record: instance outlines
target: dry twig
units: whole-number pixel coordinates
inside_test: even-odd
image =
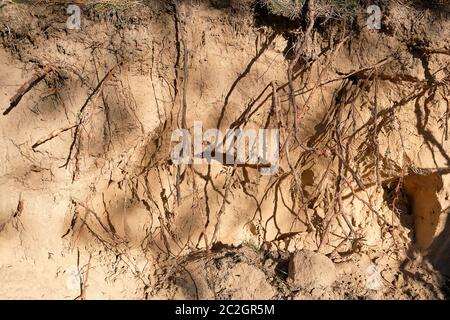
[[[18,105],[25,94],[27,93],[35,86],[47,76],[50,72],[54,70],[54,69],[51,64],[47,64],[43,69],[42,71],[35,72],[35,74],[26,82],[19,88],[17,92],[10,100],[10,104],[8,108],[3,112],[3,116],[8,114]]]

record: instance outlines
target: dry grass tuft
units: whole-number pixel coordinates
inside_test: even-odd
[[[342,19],[354,17],[358,9],[359,4],[358,0],[317,0],[316,4],[317,8],[317,17],[329,19]],[[303,6],[306,1],[304,0],[261,0],[263,5],[265,5],[271,13],[294,19],[299,18],[301,15]]]

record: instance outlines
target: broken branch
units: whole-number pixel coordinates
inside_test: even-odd
[[[10,100],[10,104],[8,108],[3,112],[3,115],[6,115],[10,113],[19,103],[25,94],[28,92],[41,81],[45,78],[47,74],[53,71],[53,67],[49,64],[47,64],[41,72],[35,72],[35,74],[26,82],[19,88],[17,92]]]
[[[45,143],[46,142],[51,140],[59,135],[64,132],[76,127],[78,125],[71,125],[64,127],[53,131],[49,134],[41,138],[32,145],[32,149],[34,149],[39,146]]]

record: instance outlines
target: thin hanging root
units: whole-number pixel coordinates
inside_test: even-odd
[[[69,163],[75,150],[77,155],[79,152],[80,133],[81,135],[80,128],[85,120],[84,114],[85,110],[90,103],[95,103],[96,98],[100,95],[97,94],[102,90],[103,86],[112,76],[117,67],[121,66],[124,62],[119,62],[109,70],[105,76],[100,80],[95,88],[92,92],[87,98],[85,102],[78,112],[76,125],[74,125],[75,130],[72,141],[66,161],[61,167],[67,167]],[[74,172],[74,176],[76,175]]]
[[[78,125],[71,125],[64,127],[53,131],[49,134],[41,138],[33,144],[32,149],[34,149],[43,144],[51,140],[59,135],[64,132],[76,127]]]
[[[78,272],[80,279],[80,295],[73,300],[86,300],[86,290],[88,286],[89,272],[91,268],[91,264],[92,254],[91,252],[89,255],[88,263],[84,266],[80,268],[80,253],[78,249],[77,256],[77,266]]]
[[[297,106],[295,100],[295,93],[294,86],[293,82],[294,78],[293,76],[294,68],[297,64],[304,53],[305,48],[310,47],[312,40],[312,33],[316,17],[316,13],[315,0],[309,0],[308,5],[308,25],[306,30],[303,36],[303,39],[299,39],[296,43],[294,47],[294,58],[289,64],[287,73],[288,77],[289,99],[290,109],[291,107],[293,111],[294,131],[294,136],[295,140],[298,140],[297,133],[298,135],[298,123]]]
[[[449,50],[442,48],[431,48],[433,49],[418,47],[420,48],[415,48],[419,51],[426,54],[437,54],[450,55],[450,50]]]
[[[227,201],[228,203],[228,197],[230,188],[233,182],[233,176],[236,170],[236,161],[233,168],[230,172],[226,181],[224,196],[222,204],[219,211],[217,215],[217,221],[216,223],[211,241],[211,245],[213,245],[217,240],[219,233],[220,233],[221,219],[225,212],[226,206]]]
[[[380,149],[378,137],[378,115],[379,111],[378,110],[378,71],[379,70],[375,69],[375,89],[374,102],[373,113],[374,121],[372,139],[375,150],[374,149],[375,163],[375,175],[377,183],[377,187],[381,189],[381,184],[380,163],[379,159]]]
[[[393,224],[389,223],[378,211],[374,209],[372,205],[357,194],[356,190],[354,189],[350,181],[345,177],[343,177],[344,181],[349,187],[354,197],[360,201],[365,205],[380,219],[388,226],[393,226]]]
[[[43,69],[43,70],[39,72],[35,72],[35,74],[26,82],[19,88],[17,92],[10,100],[10,104],[8,108],[3,112],[3,115],[6,115],[10,113],[20,102],[24,95],[28,92],[41,81],[52,71],[54,70],[52,66],[48,63]]]

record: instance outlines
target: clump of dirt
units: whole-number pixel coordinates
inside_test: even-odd
[[[33,3],[0,2],[0,186],[0,298],[91,299],[104,298],[275,299],[444,299],[450,260],[450,163],[448,130],[450,67],[449,6],[445,3],[429,6],[423,1],[379,1],[381,29],[368,28],[368,11],[363,2],[344,2],[351,7],[323,7],[328,1],[296,1],[300,13],[294,17],[278,12],[265,1],[83,1],[78,3],[80,28],[69,27],[76,11],[67,12],[67,4],[44,1]],[[171,157],[175,144],[171,133],[180,128],[192,136],[196,122],[201,121],[204,129],[278,129],[280,138],[278,172],[268,176],[261,174],[261,162],[236,166],[224,163],[176,164]],[[301,252],[312,252],[335,267],[335,279],[323,285],[302,285],[288,269],[291,254],[302,258]],[[335,14],[339,8],[352,16]]]
[[[246,299],[267,300],[275,297],[276,292],[270,283],[260,261],[260,255],[255,251],[249,248],[242,247],[235,249],[227,249],[213,252],[209,259],[205,256],[203,252],[199,254],[192,254],[185,258],[168,272],[164,272],[162,276],[166,277],[167,281],[161,281],[162,288],[151,288],[157,292],[151,298],[166,299],[238,299],[236,300]]]
[[[289,278],[293,286],[306,290],[321,289],[329,287],[336,281],[336,270],[332,261],[325,256],[311,251],[303,250],[302,251],[293,253],[289,260],[289,268],[288,272]]]
[[[276,299],[310,300],[315,299],[327,300],[332,299],[370,300],[375,299],[443,299],[445,294],[439,289],[441,279],[429,264],[416,260],[401,266],[393,260],[373,252],[352,255],[348,260],[334,263],[323,255],[302,250],[289,255],[278,255],[268,252],[262,252],[246,246],[236,248],[224,247],[211,251],[208,259],[203,252],[195,253],[167,264],[159,273],[160,279],[159,286],[149,289],[147,295],[153,299],[255,299],[259,300]],[[296,268],[292,265],[308,266],[308,269]],[[292,266],[288,271],[287,264]],[[322,277],[318,276],[321,271]]]

